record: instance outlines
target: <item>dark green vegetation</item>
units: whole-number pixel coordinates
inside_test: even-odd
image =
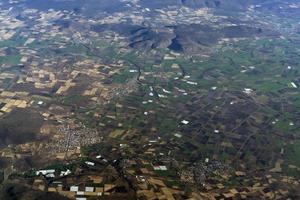
[[[37,135],[39,133],[41,125],[42,125],[43,119],[40,115],[40,114],[30,110],[23,110],[19,109],[21,110],[15,110],[13,111],[3,119],[1,120],[0,125],[0,133],[1,141],[0,145],[2,146],[6,146],[10,144],[20,144],[25,143],[31,141],[38,140]]]
[[[15,65],[19,64],[21,57],[21,56],[16,48],[16,47],[21,46],[25,43],[26,39],[22,37],[17,34],[17,35],[11,38],[10,40],[0,41],[0,48],[4,48],[4,53],[5,51],[6,56],[0,56],[0,65],[4,64],[9,65]]]
[[[136,93],[121,100],[117,100],[108,105],[104,116],[116,116],[116,119],[102,118],[100,122],[113,129],[122,124],[121,130],[136,129],[143,134],[147,134],[151,128],[161,136],[173,140],[175,132],[182,134],[183,138],[179,144],[179,150],[176,158],[186,160],[198,160],[213,156],[224,162],[231,162],[237,160],[241,160],[251,166],[263,169],[272,169],[277,159],[284,159],[286,163],[298,166],[299,148],[298,141],[292,144],[293,140],[299,138],[299,109],[298,89],[290,86],[291,82],[298,83],[300,55],[295,42],[282,39],[261,39],[256,41],[245,40],[222,48],[209,58],[200,61],[194,60],[178,59],[170,61],[162,61],[159,67],[149,61],[145,62],[140,58],[132,58],[144,78],[140,83],[139,89]],[[291,169],[287,167],[285,172],[294,176],[299,177],[299,171]],[[248,95],[243,92],[244,88],[250,88],[254,91]],[[183,119],[191,122],[187,125],[180,124]],[[180,68],[175,69],[171,67],[173,63],[177,63]],[[187,97],[177,90],[184,90],[188,93]],[[198,83],[198,85],[188,84],[186,80]],[[120,103],[124,107],[116,108],[115,103]],[[286,154],[280,155],[281,149],[286,149]],[[166,97],[158,97],[161,93]],[[190,78],[184,78],[183,73]],[[148,96],[151,91],[154,96]],[[165,93],[164,89],[172,93]],[[213,133],[217,129],[220,133]],[[154,91],[149,90],[151,86]],[[147,101],[152,99],[153,103]],[[116,82],[120,80],[112,79]],[[143,112],[148,112],[147,116]]]
[[[2,185],[1,184],[0,193],[0,198],[3,200],[14,200],[18,199],[27,200],[54,200],[52,199],[59,200],[68,200],[68,198],[66,198],[54,193],[42,192],[38,190],[34,190],[32,189],[17,183],[11,182],[10,182]]]

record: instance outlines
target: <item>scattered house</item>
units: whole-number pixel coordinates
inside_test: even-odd
[[[198,83],[190,81],[185,82],[191,85],[198,85]]]
[[[167,98],[167,96],[160,94],[158,94],[158,97],[163,98]]]
[[[165,89],[163,89],[163,93],[164,92],[168,94],[172,94],[170,93],[172,92]]]
[[[79,186],[71,186],[70,189],[71,192],[78,192],[79,190]]]
[[[247,94],[250,94],[254,91],[252,89],[248,88],[244,88],[243,92]]]
[[[298,86],[293,82],[290,83],[293,88],[298,88]]]
[[[55,177],[54,172],[55,174],[55,169],[50,169],[48,170],[42,170],[36,171],[36,174],[37,176],[41,174],[45,176],[50,178],[54,178]]]
[[[95,166],[95,163],[88,161],[85,162],[85,163],[90,166]]]
[[[94,187],[85,187],[85,192],[94,192]]]
[[[153,169],[157,171],[166,171],[167,169],[167,167],[165,166],[154,166]]]
[[[231,101],[230,104],[231,105],[236,104],[234,103],[238,103],[235,101]]]
[[[189,124],[189,121],[185,120],[182,120],[181,123],[186,125]]]
[[[61,171],[60,177],[61,176],[66,176],[72,173],[71,172],[68,168],[66,171]]]

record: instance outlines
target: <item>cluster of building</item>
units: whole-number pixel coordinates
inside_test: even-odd
[[[102,139],[98,131],[87,128],[83,126],[73,129],[66,125],[63,125],[58,128],[58,132],[57,133],[51,141],[52,146],[48,148],[51,148],[51,152],[56,154],[57,159],[62,159],[62,160],[68,157],[72,157],[72,155],[80,155],[81,151],[80,152],[81,147],[99,143]]]
[[[115,191],[117,185],[113,183],[107,183],[109,182],[104,183],[103,176],[96,173],[87,173],[85,174],[81,174],[80,177],[73,175],[66,174],[61,174],[60,178],[55,179],[50,185],[44,177],[45,176],[39,176],[35,178],[32,186],[35,189],[42,190],[40,191],[54,192],[67,197],[71,199],[82,200],[86,200],[90,198],[90,197],[109,196]],[[52,175],[51,177],[46,175],[46,177],[55,178],[54,174],[52,172],[56,170],[44,170],[47,171],[51,171]],[[39,170],[37,173],[42,174]]]

